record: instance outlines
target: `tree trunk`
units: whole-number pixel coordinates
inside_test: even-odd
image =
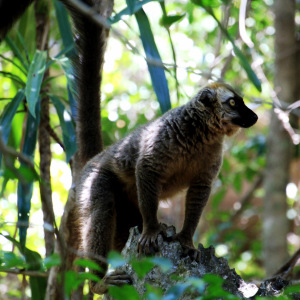
[[[266,167],[264,177],[264,185],[265,193],[263,211],[263,248],[264,262],[267,276],[271,275],[288,259],[287,244],[287,236],[289,224],[286,214],[287,210],[286,193],[286,187],[289,181],[289,169],[291,160],[292,148],[292,141],[288,133],[284,127],[286,121],[278,118],[284,115],[274,108],[271,112],[271,118],[269,132],[267,139],[267,148]],[[295,24],[295,0],[274,0],[275,29],[275,73],[274,84],[278,99],[287,103],[291,103],[295,101],[296,79],[296,47]],[[280,103],[274,102],[275,107],[280,108]]]
[[[46,252],[46,256],[49,256],[54,251],[54,232],[50,229],[53,228],[54,215],[52,201],[51,175],[50,174],[51,157],[50,140],[50,136],[47,129],[50,125],[49,110],[49,98],[47,94],[49,88],[49,84],[46,84],[43,88],[41,95],[42,94],[46,95],[41,100],[40,122],[39,127],[38,137],[40,157],[40,175],[41,179],[40,188],[40,192],[44,223],[44,235]],[[35,1],[36,36],[37,48],[41,51],[48,50],[49,26],[49,10],[50,4],[48,0]],[[48,79],[49,75],[49,69],[45,71],[44,82]]]

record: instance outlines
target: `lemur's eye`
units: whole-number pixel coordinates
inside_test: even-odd
[[[230,106],[232,106],[232,107],[236,105],[234,104],[236,104],[234,99],[230,99],[229,102]]]

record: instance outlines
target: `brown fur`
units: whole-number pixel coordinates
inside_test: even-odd
[[[175,194],[187,187],[185,219],[182,230],[176,237],[187,250],[191,252],[195,259],[199,259],[198,251],[194,249],[192,238],[202,211],[209,197],[211,186],[219,171],[222,160],[222,147],[224,135],[233,135],[239,128],[252,126],[257,121],[257,116],[245,106],[241,97],[236,94],[230,86],[218,83],[213,83],[200,90],[198,94],[185,105],[171,110],[156,120],[136,130],[89,161],[83,171],[83,175],[77,191],[77,198],[80,209],[82,250],[92,258],[94,254],[106,257],[109,251],[113,249],[121,251],[128,237],[129,228],[136,225],[143,229],[138,249],[140,253],[149,254],[157,249],[157,235],[163,231],[163,227],[159,223],[157,219],[158,202]],[[234,99],[236,103],[235,109],[228,104],[229,99]],[[101,292],[95,285],[94,292]],[[106,268],[105,264],[98,261],[102,267]]]

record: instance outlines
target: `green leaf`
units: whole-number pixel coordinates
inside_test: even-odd
[[[96,282],[100,282],[101,280],[97,275],[87,272],[82,272],[84,273],[79,273],[78,275],[78,279],[83,281],[87,280],[91,280]]]
[[[35,118],[36,117],[35,110],[39,95],[44,75],[46,69],[47,51],[41,51],[37,50],[31,63],[28,74],[25,92],[27,100],[29,111],[31,115]]]
[[[47,278],[30,276],[29,280],[30,284],[31,292],[32,296],[31,297],[32,300],[44,300],[45,298],[47,286]]]
[[[146,283],[145,285],[146,287],[145,299],[150,300],[161,300],[163,295],[163,291],[161,287],[156,287]]]
[[[226,191],[223,187],[221,190],[216,193],[213,197],[212,202],[212,206],[214,210],[218,209],[219,205],[222,201],[223,200],[226,193]]]
[[[182,15],[175,15],[167,16],[163,16],[160,21],[160,24],[165,27],[169,27],[173,24],[177,22],[182,20],[184,18],[185,14],[180,14]]]
[[[124,265],[127,261],[122,255],[117,252],[113,251],[111,251],[110,253],[109,251],[108,257],[107,259],[112,268],[116,268]]]
[[[70,60],[63,60],[65,61],[61,61],[60,63],[65,73],[65,75],[67,79],[68,84],[67,85],[68,96],[70,105],[70,107],[73,119],[76,119],[77,115],[77,111],[76,96],[75,98],[76,92],[76,82],[74,74],[74,69],[71,63],[70,64]]]
[[[0,271],[2,267],[2,269],[15,268],[20,268],[22,269],[26,267],[26,263],[23,257],[17,256],[15,253],[6,251],[0,251]]]
[[[138,25],[140,31],[140,35],[144,49],[147,59],[147,63],[148,69],[150,74],[153,87],[156,95],[159,102],[162,113],[168,111],[171,107],[168,85],[163,65],[157,48],[154,39],[148,18],[143,9],[140,9],[135,15]],[[149,62],[152,60],[156,63],[161,64],[161,66],[155,65]]]
[[[153,263],[151,259],[152,258],[144,258],[140,260],[133,259],[131,262],[132,267],[137,274],[138,278],[143,278],[155,265],[154,261]]]
[[[162,300],[175,300],[179,299],[181,295],[182,295],[189,286],[189,284],[185,283],[177,283],[169,288],[166,293]]]
[[[126,0],[126,3],[129,10],[130,15],[132,15],[134,13],[135,9],[136,1],[134,0]]]
[[[173,266],[172,262],[168,259],[163,257],[153,257],[149,259],[151,260],[150,261],[154,263],[156,265],[160,267],[163,272],[166,272],[172,268]]]
[[[61,257],[56,253],[54,253],[44,259],[44,264],[45,268],[49,269],[54,266],[59,266],[61,263]]]
[[[24,74],[26,75],[27,74],[25,70],[18,64],[12,59],[10,59],[0,54],[0,58],[4,60],[2,61],[7,61],[7,62],[12,64],[13,65],[18,69]]]
[[[8,37],[6,37],[5,40],[6,44],[7,43],[14,54],[19,60],[23,66],[24,66],[27,71],[29,66],[29,65],[27,61],[26,60],[22,55],[20,50],[12,40]]]
[[[74,261],[74,265],[77,266],[84,268],[88,268],[92,270],[102,271],[100,270],[102,270],[100,266],[95,262],[87,259],[83,259],[79,258],[81,259],[77,259]]]
[[[7,143],[11,128],[13,118],[15,115],[20,104],[24,99],[25,97],[24,90],[19,90],[15,97],[10,101],[10,103],[5,106],[4,111],[0,119],[0,128],[2,136],[3,141],[5,144]],[[2,154],[0,152],[0,168],[1,166],[1,158]]]
[[[123,300],[127,299],[134,300],[139,300],[141,299],[139,295],[133,286],[129,285],[125,285],[121,287],[113,286],[109,287],[109,294],[116,300]]]
[[[242,177],[240,173],[236,173],[238,174],[235,174],[233,182],[233,185],[235,189],[238,193],[240,193],[242,189]]]
[[[240,62],[242,66],[246,72],[248,76],[248,77],[260,93],[262,91],[261,84],[261,83],[248,62],[248,60],[244,55],[240,49],[234,44],[233,39],[232,39],[231,43],[232,43],[234,51]]]
[[[58,23],[60,32],[62,39],[63,44],[65,49],[71,49],[66,52],[66,57],[71,57],[76,54],[75,46],[70,22],[68,17],[68,13],[66,8],[64,4],[62,2],[55,0],[53,0],[54,5],[55,9],[56,18]]]
[[[67,271],[65,274],[65,284],[64,286],[65,292],[68,297],[67,299],[69,299],[71,295],[72,290],[76,290],[80,284],[84,282],[84,279],[79,280],[78,278],[78,274],[76,272],[72,271]]]
[[[108,20],[110,24],[113,24],[121,20],[123,16],[128,15],[132,15],[140,10],[143,6],[144,5],[150,2],[157,1],[159,2],[163,2],[163,0],[142,0],[140,1],[136,1],[135,4],[133,11],[131,12],[129,7],[128,6],[120,12],[109,18],[109,20]]]
[[[202,295],[205,290],[205,285],[204,281],[200,278],[191,277],[189,278],[188,278],[187,282],[195,288],[196,288],[197,291]]]
[[[22,247],[24,248],[26,240],[27,229],[29,225],[29,215],[31,204],[31,200],[33,189],[33,183],[31,182],[22,184],[19,180],[18,186],[17,193],[18,200],[17,198],[18,210],[18,222],[20,241]],[[33,160],[37,139],[37,135],[39,123],[39,114],[40,106],[38,101],[38,105],[36,105],[35,112],[37,116],[35,119],[32,114],[28,114],[26,125],[26,128],[22,153],[29,157]],[[26,164],[21,163],[21,166]]]
[[[50,94],[50,98],[54,105],[56,109],[59,118],[62,131],[63,135],[63,140],[65,148],[66,154],[66,159],[68,163],[69,161],[76,151],[77,150],[76,139],[76,135],[72,119],[69,113],[65,107],[62,103],[56,96]]]
[[[18,76],[10,72],[8,72],[0,71],[1,76],[11,79],[15,84],[21,86],[19,87],[24,87],[25,85],[24,81]]]
[[[198,6],[204,7],[207,6],[214,7],[218,7],[220,5],[220,1],[218,0],[191,0],[191,2]]]
[[[20,242],[17,241],[13,238],[8,235],[5,235],[0,233],[0,235],[4,237],[8,240],[13,243],[14,246],[18,248],[20,252],[24,255],[28,270],[43,270],[42,261],[41,255],[38,252],[34,251],[31,250],[26,247],[22,247]]]

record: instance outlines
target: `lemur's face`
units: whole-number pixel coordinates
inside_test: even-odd
[[[218,98],[222,105],[223,111],[222,120],[233,124],[243,128],[248,128],[254,125],[258,118],[256,114],[250,109],[245,105],[243,99],[237,94],[234,91],[231,87],[225,85],[221,86],[217,89]]]
[[[237,132],[240,127],[245,128],[250,127],[255,124],[258,118],[256,114],[250,109],[245,105],[243,99],[233,90],[231,86],[221,83],[212,83],[203,88],[199,93],[199,98],[198,98],[203,105],[216,116],[216,121],[218,124],[218,126],[223,133],[229,136]]]

